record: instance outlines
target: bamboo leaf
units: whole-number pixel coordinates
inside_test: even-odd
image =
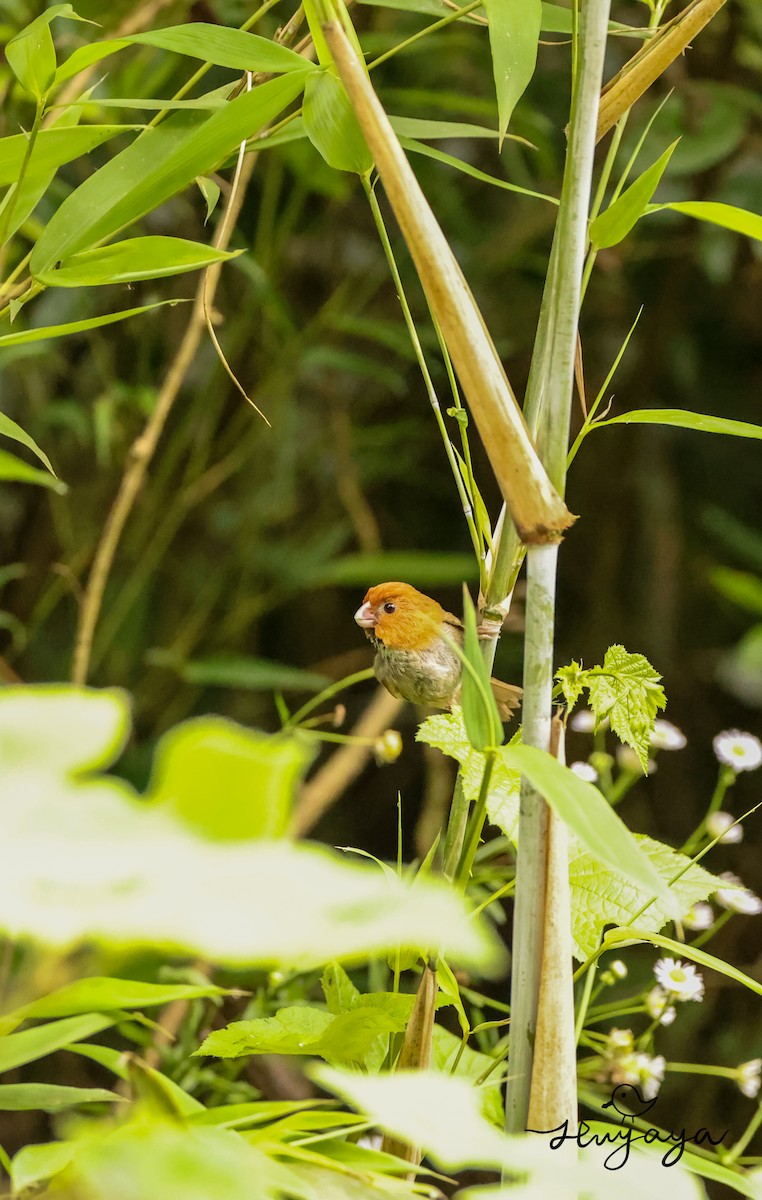
[[[498,131],[487,127],[463,122],[442,121],[389,115],[390,124],[399,137],[418,139],[482,138],[495,139],[499,136]]]
[[[56,476],[49,459],[29,434],[19,425],[5,414],[0,413],[0,433],[24,445],[31,450],[46,467],[52,475]]]
[[[50,27],[52,20],[60,16],[77,17],[70,3],[53,5],[7,42],[5,49],[6,59],[14,74],[24,89],[41,100],[53,81],[56,69],[56,55]]]
[[[464,665],[461,687],[461,701],[464,721],[469,740],[474,749],[482,752],[501,745],[504,739],[502,725],[496,703],[491,688],[489,674],[479,643],[474,605],[468,592],[464,586],[464,642],[463,647]]]
[[[687,958],[697,964],[716,971],[762,997],[762,982],[752,978],[729,963],[706,952],[689,943],[679,942],[665,936],[635,928],[622,927],[607,932],[604,936],[604,942],[607,946],[627,942],[647,942],[670,951],[680,958]]]
[[[176,1000],[187,1000],[200,997],[223,996],[227,994],[224,989],[211,984],[167,985],[105,977],[90,977],[64,986],[38,1000],[29,1003],[0,1019],[0,1028],[7,1030],[9,1021],[15,1024],[28,1019],[59,1018],[112,1010],[136,1009],[167,1004]]]
[[[365,175],[372,169],[373,160],[342,82],[332,71],[326,70],[312,76],[306,81],[303,108],[303,120],[304,128],[311,142],[329,165],[336,169]]]
[[[144,44],[240,71],[279,73],[290,71],[315,69],[308,61],[293,51],[271,40],[245,31],[200,22],[144,32],[123,38],[93,43],[75,50],[55,73],[55,86],[59,85],[96,63],[130,45]]]
[[[678,144],[679,139],[671,144],[658,159],[645,171],[603,212],[591,223],[589,231],[590,242],[595,249],[611,247],[624,239],[644,213]]]
[[[542,15],[541,0],[484,0],[489,26],[489,34],[498,108],[500,140],[504,139],[514,108],[530,81],[535,70]]]
[[[710,201],[682,201],[651,205],[647,209],[648,214],[665,210],[672,210],[705,222],[711,223],[762,241],[762,215],[725,203]]]
[[[19,1194],[47,1180],[67,1167],[74,1157],[77,1147],[74,1141],[60,1141],[48,1143],[26,1145],[14,1156],[10,1172],[14,1191]]]
[[[530,198],[539,199],[558,206],[559,201],[554,197],[528,189],[508,181],[490,175],[474,167],[470,164],[454,156],[409,137],[400,135],[400,143],[405,149],[448,165],[480,181]]]
[[[125,1098],[114,1092],[99,1088],[73,1087],[40,1083],[0,1084],[0,1111],[23,1111],[38,1110],[53,1113],[84,1104],[111,1102],[124,1102]]]
[[[164,277],[204,268],[216,262],[227,261],[238,256],[242,251],[226,252],[204,244],[168,236],[148,236],[121,241],[109,246],[92,249],[71,256],[54,269],[36,275],[37,280],[47,286],[68,287],[93,286]]]
[[[125,228],[190,184],[198,175],[209,173],[244,140],[277,116],[302,90],[305,73],[292,73],[275,79],[241,95],[200,123],[192,115],[179,113],[149,131],[90,177],[63,202],[44,230],[32,254],[31,269],[36,277],[51,270],[55,264]]]
[[[53,128],[39,131],[29,159],[27,171],[52,172],[65,163],[90,152],[95,147],[124,131],[132,131],[137,127],[132,125],[91,125],[71,128]],[[25,154],[29,139],[23,133],[0,139],[0,184],[10,184],[16,182]]]
[[[759,440],[762,439],[762,426],[706,414],[694,413],[679,409],[649,409],[645,410],[633,410],[615,417],[593,422],[592,429],[619,424],[647,424],[660,425]]]
[[[67,490],[66,485],[60,482],[55,476],[32,467],[8,452],[0,449],[0,481],[31,483],[45,486],[61,494]],[[1,427],[0,432],[5,432]]]
[[[114,313],[109,313],[96,317],[54,326],[41,327],[0,335],[0,349],[7,346],[22,345],[75,334],[115,323],[128,318],[168,305],[173,305],[187,302],[181,299],[170,299]]]
[[[680,916],[675,898],[664,880],[599,790],[576,775],[548,753],[535,747],[523,745],[508,745],[499,752],[509,766],[518,768],[557,813],[593,857],[606,864],[630,882],[661,899],[670,915]]]
[[[4,1072],[41,1058],[55,1051],[114,1025],[120,1017],[89,1013],[45,1024],[0,1038],[0,1072]]]

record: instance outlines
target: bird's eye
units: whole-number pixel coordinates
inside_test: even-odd
[[[395,604],[391,603],[392,602],[388,602],[383,605],[384,610],[387,614],[391,614],[395,612],[396,608]]]

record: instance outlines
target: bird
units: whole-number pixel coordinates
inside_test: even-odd
[[[461,660],[447,638],[462,647],[464,634],[463,624],[458,617],[444,609],[437,601],[404,582],[392,581],[370,587],[354,617],[375,649],[374,672],[376,679],[395,697],[419,705],[446,709],[459,700],[462,667]],[[492,678],[492,687],[502,720],[508,720],[520,701],[521,689]]]

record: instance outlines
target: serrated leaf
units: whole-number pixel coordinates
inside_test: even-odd
[[[592,246],[596,249],[611,247],[623,240],[644,213],[678,144],[679,138],[669,146],[655,163],[644,172],[603,212],[591,223],[589,235]]]
[[[635,884],[599,861],[577,843],[571,846],[570,881],[572,905],[572,931],[576,957],[583,961],[592,955],[599,946],[605,926],[613,923],[628,926],[648,902],[653,901],[637,920],[638,927],[651,932],[658,932],[673,918],[660,899],[653,899],[653,893]],[[721,885],[721,881],[698,865],[688,866],[690,859],[662,843],[641,835],[633,835],[641,850],[649,859],[663,881],[668,884],[684,867],[688,868],[670,888],[684,914],[695,904],[707,898]]]
[[[494,80],[496,89],[501,140],[505,135],[514,108],[532,77],[535,67],[542,20],[542,8],[540,0],[485,0],[485,10],[488,18]]]
[[[438,714],[426,719],[418,728],[416,739],[440,750],[457,761],[462,769],[462,782],[466,798],[474,802],[479,794],[485,763],[485,755],[474,749],[467,736],[461,710],[455,706],[451,712]],[[498,755],[494,763],[487,803],[487,813],[489,820],[515,842],[518,822],[521,771],[509,766],[502,756]],[[509,745],[515,745],[521,735],[517,731]]]
[[[586,673],[591,705],[597,724],[608,716],[612,728],[621,741],[633,748],[638,756],[644,772],[647,772],[649,746],[658,710],[665,709],[666,701],[660,676],[642,654],[628,652],[622,645],[614,645],[607,650],[602,667],[592,669]]]
[[[571,710],[575,706],[581,695],[585,685],[584,674],[580,663],[573,661],[570,665],[560,668],[556,674],[556,678],[560,684],[566,701],[567,707]]]

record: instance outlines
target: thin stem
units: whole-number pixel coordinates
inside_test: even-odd
[[[338,693],[358,683],[367,681],[374,677],[373,668],[367,668],[352,674],[330,685],[303,705],[296,713],[292,714],[286,724],[285,728],[293,728],[302,723],[307,716]]]
[[[579,1006],[575,1027],[575,1039],[578,1045],[587,1018],[595,979],[597,970],[597,964],[594,964],[592,968],[588,973],[586,977],[582,995]]]
[[[478,561],[480,557],[480,544],[475,522],[473,508],[462,478],[461,473],[442,414],[441,407],[428,367],[415,324],[407,299],[381,210],[372,185],[366,177],[361,178],[395,286],[405,322],[417,362],[424,380],[429,400],[437,422],[456,485],[474,550]]]
[[[732,1147],[726,1155],[722,1156],[723,1163],[727,1164],[731,1164],[735,1162],[747,1147],[762,1124],[762,1102],[760,1102],[755,1114],[750,1121],[745,1131]]]
[[[482,6],[484,0],[472,0],[469,4],[451,13],[414,34],[370,62],[366,67],[369,71],[386,61],[398,53],[406,49],[421,39],[441,29]]]
[[[484,769],[478,797],[472,813],[466,835],[464,852],[457,872],[456,889],[464,892],[468,883],[484,825],[489,788],[496,757],[496,751],[490,751],[486,753]]]
[[[704,818],[687,840],[681,849],[681,853],[690,857],[701,842],[705,835],[709,818],[718,811],[728,789],[735,783],[736,773],[729,765],[723,764],[720,768],[716,785]]]

